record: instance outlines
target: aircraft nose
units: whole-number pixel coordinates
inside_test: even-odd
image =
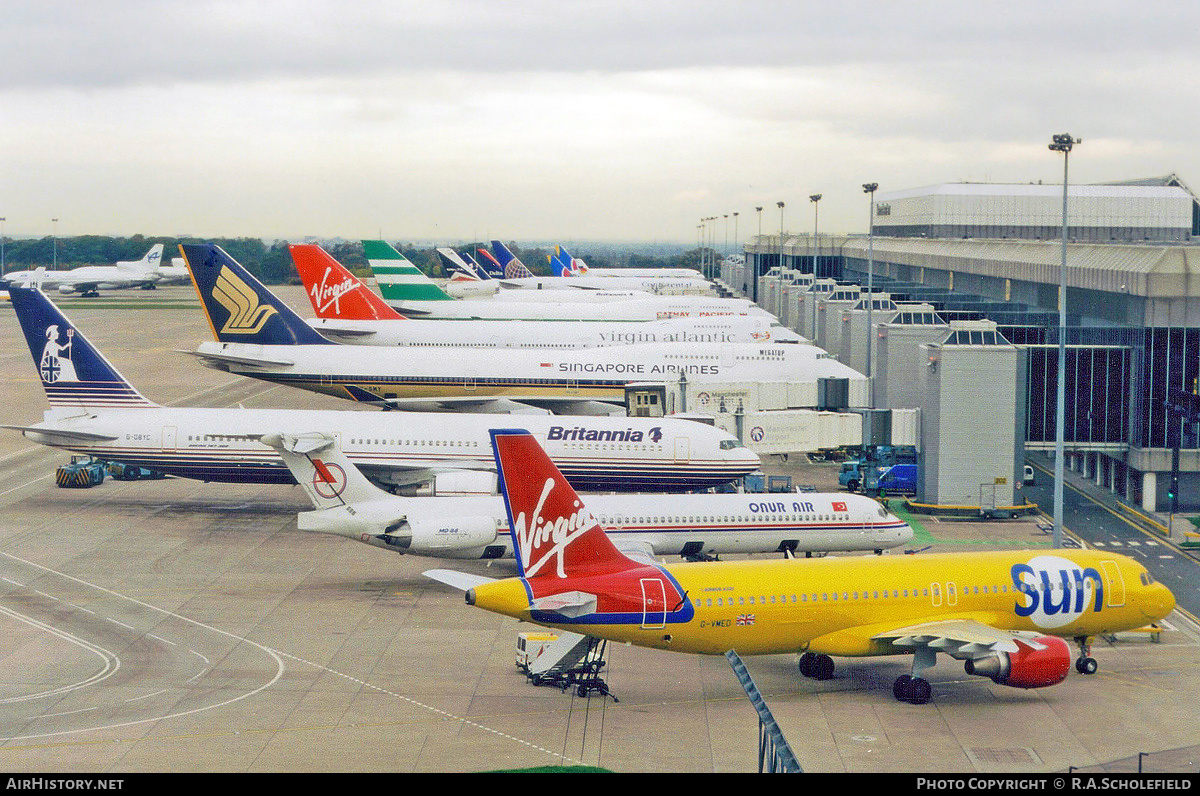
[[[1151,599],[1147,603],[1146,607],[1150,610],[1146,613],[1151,620],[1158,620],[1164,618],[1173,611],[1176,606],[1176,600],[1172,592],[1164,585],[1160,583],[1154,583],[1154,592],[1150,595]]]

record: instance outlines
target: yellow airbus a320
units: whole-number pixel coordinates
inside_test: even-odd
[[[492,430],[491,436],[520,568],[519,577],[496,580],[440,569],[424,574],[466,591],[466,602],[489,611],[598,638],[679,652],[721,654],[733,648],[740,654],[800,653],[799,671],[818,680],[833,677],[833,656],[913,655],[912,671],[894,681],[895,698],[918,704],[928,701],[932,689],[923,675],[940,651],[965,662],[965,671],[1016,688],[1039,688],[1064,681],[1072,661],[1067,639],[1075,639],[1081,650],[1075,669],[1089,675],[1097,670],[1088,645],[1092,636],[1143,627],[1164,618],[1175,606],[1174,595],[1131,558],[1092,550],[1045,550],[677,564],[669,566],[626,556],[616,549],[534,438],[524,430]]]

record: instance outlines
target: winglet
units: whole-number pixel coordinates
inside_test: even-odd
[[[289,250],[318,319],[372,320],[399,320],[405,318],[373,292],[353,274],[317,244],[289,244]]]
[[[180,244],[180,249],[199,295],[215,337],[218,341],[275,345],[336,345],[317,333],[287,305],[278,299],[256,278],[218,246],[211,244]]]

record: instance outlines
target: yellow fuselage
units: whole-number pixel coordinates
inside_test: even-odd
[[[475,605],[510,616],[605,639],[684,652],[720,654],[733,648],[743,655],[808,651],[840,656],[864,656],[912,652],[873,637],[901,627],[935,621],[969,619],[1001,630],[1028,631],[1070,638],[1133,629],[1161,619],[1175,607],[1171,591],[1151,579],[1143,566],[1128,557],[1094,551],[1029,550],[1021,551],[678,564],[659,569],[677,583],[689,602],[666,612],[652,607],[639,617],[594,614],[571,618],[532,612],[525,582],[515,577],[475,587],[472,598]],[[539,583],[539,594],[545,596],[547,583]],[[572,591],[568,579],[558,591]]]

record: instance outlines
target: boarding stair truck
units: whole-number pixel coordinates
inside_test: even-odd
[[[541,633],[523,633],[518,635],[517,665],[534,685],[553,685],[565,691],[574,687],[577,696],[585,698],[592,694],[612,697],[615,702],[619,701],[609,690],[607,684],[598,674],[606,664],[604,657],[607,641],[563,630],[558,636]]]

